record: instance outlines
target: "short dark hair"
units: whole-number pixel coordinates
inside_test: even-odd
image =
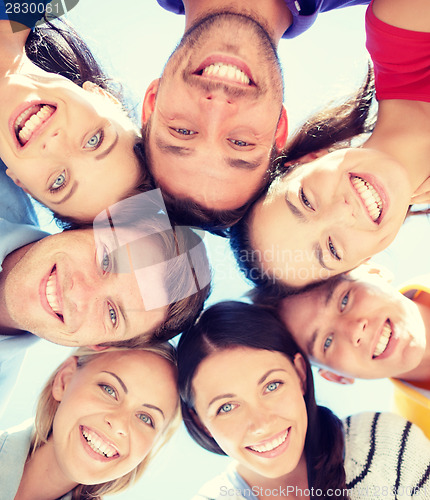
[[[279,352],[292,360],[297,353],[301,354],[306,364],[306,388],[304,396],[308,415],[308,427],[305,444],[305,453],[307,462],[309,487],[320,488],[325,491],[331,488],[345,489],[345,473],[343,464],[344,441],[341,421],[328,409],[317,405],[315,400],[313,378],[309,361],[276,315],[266,309],[253,305],[240,302],[230,301],[216,304],[203,312],[196,325],[182,335],[178,345],[178,379],[183,417],[188,431],[195,441],[206,450],[222,455],[226,455],[212,437],[208,435],[200,421],[194,407],[194,396],[192,384],[195,373],[201,362],[212,353],[240,346]]]

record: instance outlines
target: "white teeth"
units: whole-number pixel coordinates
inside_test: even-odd
[[[392,331],[390,323],[387,321],[384,325],[382,332],[373,354],[373,358],[375,358],[381,355],[385,350],[391,337]]]
[[[55,112],[55,107],[46,104],[44,105],[35,105],[21,113],[15,122],[14,128],[21,145],[25,145],[28,141],[35,130]]]
[[[62,310],[59,303],[57,295],[57,286],[56,271],[54,270],[49,277],[46,286],[46,296],[48,303],[53,311],[57,314],[62,315]]]
[[[262,445],[249,446],[249,448],[260,453],[270,451],[276,448],[282,444],[286,439],[289,431],[287,430],[284,435]]]
[[[118,453],[114,448],[107,443],[103,442],[100,437],[82,428],[82,434],[88,443],[91,448],[97,453],[101,455],[109,458]]]
[[[376,222],[380,216],[382,211],[383,204],[381,198],[373,186],[368,182],[364,180],[359,177],[354,176],[352,179],[352,183],[355,189],[363,201],[370,216],[373,221]]]
[[[203,74],[207,76],[216,76],[226,78],[235,82],[243,83],[249,85],[250,81],[249,77],[242,71],[237,67],[233,65],[229,64],[215,63],[208,66],[203,70]]]

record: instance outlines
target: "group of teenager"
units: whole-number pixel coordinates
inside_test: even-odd
[[[158,449],[168,440],[182,419],[191,437],[206,450],[235,459],[226,471],[203,486],[196,483],[197,498],[319,498],[389,498],[428,498],[430,487],[430,277],[418,277],[397,291],[368,259],[391,244],[413,205],[430,202],[430,72],[430,8],[427,0],[272,0],[262,2],[211,0],[157,0],[161,7],[185,16],[185,34],[168,61],[161,77],[150,84],[143,99],[140,124],[133,118],[116,85],[107,77],[78,33],[64,21],[13,16],[4,8],[0,22],[0,258],[0,411],[4,413],[26,350],[38,337],[78,349],[57,368],[42,391],[34,419],[0,434],[0,500],[90,499],[124,490],[139,478]],[[361,88],[345,102],[309,118],[296,132],[289,131],[277,45],[306,31],[323,11],[369,3],[366,13],[367,46],[372,62]],[[311,362],[328,379],[346,384],[354,378],[392,378],[408,398],[400,414],[366,412],[340,420],[330,409],[316,403]],[[211,269],[204,242],[204,230],[228,238],[239,267],[254,286],[248,299],[204,305],[210,293]],[[55,235],[44,232],[38,226],[33,200],[49,209],[63,230]]]

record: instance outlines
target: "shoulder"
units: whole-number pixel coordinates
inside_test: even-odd
[[[222,500],[226,498],[233,500],[241,500],[245,498],[254,499],[255,497],[249,492],[252,496],[245,496],[244,492],[244,488],[250,489],[240,476],[237,473],[233,462],[226,470],[203,485],[196,496],[194,496],[192,500]]]
[[[347,481],[347,487],[351,489],[351,498],[359,498],[363,494],[363,488],[377,488],[383,485],[390,493],[393,488],[407,487],[419,489],[430,488],[429,466],[430,462],[430,443],[419,428],[398,415],[390,413],[363,413],[349,417],[344,420],[345,440],[345,469]]]

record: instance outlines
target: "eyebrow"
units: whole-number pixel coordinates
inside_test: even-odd
[[[329,304],[333,298],[334,292],[336,288],[337,284],[337,280],[331,280],[326,287],[326,294],[325,298],[324,307],[328,307]],[[315,345],[319,332],[318,327],[313,333],[310,340],[306,343],[307,353],[310,355],[315,357],[314,351],[315,349]]]
[[[289,192],[285,192],[285,201],[288,207],[292,213],[299,221],[304,223],[308,222],[308,220],[305,216],[291,201],[288,196]]]
[[[78,181],[74,181],[74,182],[68,193],[60,200],[50,202],[55,205],[59,205],[62,204],[70,198],[79,186],[79,182]]]
[[[276,368],[268,371],[259,379],[258,384],[259,385],[261,385],[273,372],[282,371],[284,372],[287,371],[281,368]]]
[[[253,161],[246,161],[242,159],[226,158],[225,160],[228,165],[234,168],[240,169],[253,170],[257,169],[261,165],[264,158],[264,155],[262,155],[258,157]]]
[[[313,247],[313,250],[315,254],[320,265],[325,269],[329,271],[334,271],[334,269],[328,266],[325,263],[323,259],[323,252],[321,246],[318,242],[316,242]]]
[[[109,374],[115,378],[121,386],[123,390],[126,394],[128,394],[128,390],[126,386],[120,377],[115,374],[115,373],[108,371],[102,371],[102,373],[106,373]]]
[[[221,399],[228,398],[232,398],[236,396],[235,394],[231,393],[226,393],[228,394],[223,394],[215,397],[209,402],[208,407],[208,408],[215,402]]]
[[[115,137],[114,140],[108,148],[99,154],[95,156],[96,161],[97,160],[100,160],[104,158],[109,154],[110,154],[117,144],[119,140],[119,136],[117,132]]]
[[[196,151],[191,148],[178,146],[170,144],[158,136],[156,136],[155,141],[157,147],[161,150],[173,155],[178,156],[190,156]]]
[[[142,406],[155,410],[161,413],[161,414],[164,420],[165,418],[165,416],[162,410],[158,407],[157,406],[146,403],[147,404],[143,404]]]
[[[195,152],[195,149],[186,147],[173,145],[167,142],[158,135],[155,139],[156,146],[161,150],[166,152],[172,155],[186,157],[192,156]],[[248,161],[241,159],[231,158],[229,157],[225,158],[226,163],[233,168],[240,169],[250,170],[254,170],[261,166],[264,156],[265,155],[261,155],[252,161]]]

